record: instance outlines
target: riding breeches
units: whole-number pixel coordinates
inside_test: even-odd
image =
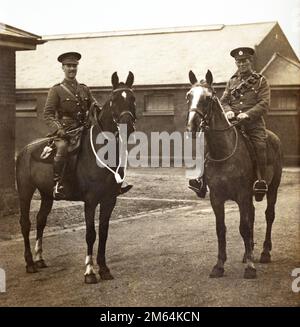
[[[262,126],[258,126],[260,127],[248,129],[250,128],[245,128],[246,132],[249,137],[251,142],[253,145],[255,152],[259,171],[262,179],[265,179],[265,174],[267,162],[266,145],[266,131],[264,127]]]

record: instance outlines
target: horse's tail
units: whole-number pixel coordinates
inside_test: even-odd
[[[276,134],[269,130],[267,132],[267,141],[271,149],[272,149],[270,153],[272,153],[272,154],[269,159],[271,160],[273,168],[273,185],[279,185],[281,179],[283,163],[283,153],[280,139],[279,138]]]
[[[19,193],[19,195],[25,180],[29,181],[30,179],[30,154],[28,150],[28,147],[26,147],[21,150],[17,156],[16,161],[16,178],[18,193]]]
[[[281,163],[283,159],[283,154],[282,149],[281,142],[279,138],[276,134],[269,130],[267,131],[268,135],[268,141],[270,145],[272,148],[277,160],[280,160]]]

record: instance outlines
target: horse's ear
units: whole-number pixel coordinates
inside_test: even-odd
[[[114,72],[112,75],[111,80],[111,84],[112,82],[113,89],[116,89],[119,83],[119,78],[117,74],[117,72]]]
[[[192,85],[196,83],[197,83],[197,79],[195,75],[191,69],[189,72],[189,78],[190,82]]]
[[[127,78],[127,79],[125,83],[129,88],[131,88],[134,82],[134,75],[130,70]]]
[[[209,85],[211,86],[213,82],[213,76],[210,70],[208,70],[205,77],[206,81],[208,84]]]

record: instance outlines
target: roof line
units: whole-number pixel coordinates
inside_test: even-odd
[[[171,27],[164,28],[142,29],[131,30],[109,31],[100,32],[80,33],[68,34],[48,35],[44,35],[43,38],[47,40],[58,40],[67,39],[90,38],[108,37],[121,36],[128,36],[143,35],[160,34],[181,33],[185,32],[212,31],[224,29],[224,25],[220,24],[220,25],[195,26]]]
[[[271,21],[268,23],[272,23],[274,24],[271,28],[269,32],[258,42],[256,46],[258,47],[268,36],[269,34],[276,25],[279,25],[277,21]]]
[[[277,52],[276,51],[268,62],[263,68],[260,72],[262,74],[267,70],[272,63],[273,62],[274,62],[277,57],[280,57],[294,65],[299,68],[300,68],[300,63],[298,63],[289,58],[286,57]]]
[[[6,31],[4,30],[15,32],[21,35],[19,36],[22,37],[28,37],[37,38],[41,38],[41,36],[31,33],[21,29],[15,27],[7,24],[3,23],[0,22],[0,32],[3,27],[4,31]],[[24,35],[25,33],[26,35],[26,36]]]
[[[154,28],[146,29],[123,30],[115,31],[110,31],[83,33],[64,34],[48,35],[43,35],[43,39],[50,40],[74,39],[83,38],[97,38],[102,37],[125,36],[143,35],[160,34],[166,34],[175,33],[207,31],[211,31],[222,30],[224,27],[253,25],[266,24],[275,23],[277,22],[262,22],[242,24],[232,24],[224,25],[226,24],[203,25],[175,27]]]

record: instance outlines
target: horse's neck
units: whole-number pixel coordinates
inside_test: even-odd
[[[110,132],[113,130],[114,124],[112,117],[111,111],[109,107],[108,103],[109,102],[105,103],[102,109],[103,111],[103,113],[101,117],[101,128],[106,132]]]
[[[99,168],[99,163],[97,157],[99,149],[106,145],[104,140],[111,137],[111,135],[108,135],[108,131],[112,133],[111,129],[107,130],[107,125],[100,126],[98,125],[94,125],[89,129],[85,130],[82,136],[81,143],[82,141],[81,148],[80,159],[84,161],[88,166],[91,171],[95,171],[95,169],[98,173],[102,170]],[[119,148],[118,138],[116,138],[116,165],[118,165]],[[104,137],[97,138],[101,132]],[[99,140],[101,140],[99,145]],[[99,158],[102,159],[104,158]]]
[[[235,134],[232,128],[228,130],[220,131],[215,131],[218,130],[225,129],[229,127],[229,123],[221,106],[218,100],[214,105],[212,109],[213,115],[210,122],[209,130],[206,134],[206,139],[209,152],[211,156],[215,159],[221,159],[228,156],[232,152],[232,148],[234,144],[235,140]]]

